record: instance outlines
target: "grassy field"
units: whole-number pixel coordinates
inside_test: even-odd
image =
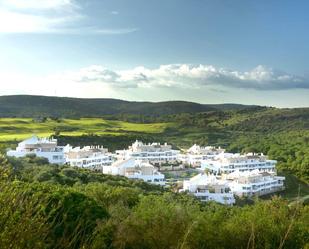
[[[41,136],[49,136],[58,132],[62,135],[69,136],[79,136],[87,134],[106,135],[121,135],[131,133],[141,133],[154,134],[163,133],[168,128],[175,125],[171,123],[168,123],[138,124],[112,120],[105,120],[97,118],[84,118],[76,120],[70,119],[64,119],[59,121],[49,120],[40,123],[26,118],[0,118],[0,141],[4,142],[7,141],[22,140],[34,134]]]

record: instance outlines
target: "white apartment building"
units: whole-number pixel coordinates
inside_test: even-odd
[[[7,156],[16,157],[23,157],[27,155],[34,154],[38,157],[43,157],[47,159],[48,159],[49,163],[56,164],[63,164],[65,163],[64,152],[64,147],[62,146],[58,146],[57,144],[57,140],[55,139],[43,138],[39,138],[36,136],[32,136],[32,137],[21,142],[20,142],[15,150],[8,150],[7,152]]]
[[[266,155],[260,154],[262,155],[250,153],[242,155],[238,153],[235,154],[231,153],[221,153],[213,158],[214,159],[209,159],[202,161],[200,169],[203,170],[208,170],[214,173],[223,173],[227,174],[233,172],[237,170],[242,171],[252,171],[257,169],[261,171],[270,172],[275,172],[275,169],[277,161],[275,160],[269,160]]]
[[[111,165],[114,160],[114,159],[111,153],[108,153],[108,149],[104,148],[100,146],[86,146],[82,148],[78,147],[73,148],[73,147],[69,146],[69,145],[65,147],[65,159],[66,163],[67,163],[74,167],[86,168],[96,170],[102,170],[103,166],[106,165]]]
[[[263,172],[256,170],[242,172],[238,170],[234,172],[223,176],[222,175],[222,179],[225,179],[228,183],[228,185],[234,194],[240,196],[260,196],[280,191],[284,190],[284,185],[285,177],[280,176],[276,176],[275,173]]]
[[[117,157],[119,160],[125,160],[131,158],[152,163],[153,164],[172,163],[176,162],[178,158],[179,150],[173,150],[171,145],[166,144],[168,143],[162,144],[158,143],[144,144],[144,143],[140,141],[135,141],[128,149],[122,150],[118,150],[116,151]]]
[[[129,159],[117,161],[110,166],[103,166],[103,173],[105,174],[116,175],[121,175],[131,179],[140,179],[146,182],[153,184],[161,185],[165,185],[165,176],[157,170],[154,166],[147,162],[139,161],[141,160],[136,160],[133,158],[129,158]]]
[[[201,166],[202,162],[209,159],[212,159],[220,154],[225,152],[225,150],[221,148],[217,148],[212,146],[209,146],[203,147],[195,144],[187,150],[185,154],[179,154],[179,160],[184,163],[194,167]]]
[[[216,176],[202,173],[193,177],[189,180],[185,180],[183,183],[183,188],[180,192],[186,191],[191,194],[192,194],[202,201],[214,201],[222,204],[231,205],[235,204],[235,199],[233,194],[230,189],[226,181],[216,179]]]

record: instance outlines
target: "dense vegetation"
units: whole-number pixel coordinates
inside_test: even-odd
[[[286,248],[307,248],[309,241],[309,206],[304,206],[298,202],[290,205],[282,199],[277,197],[267,201],[257,201],[254,205],[239,207],[228,207],[213,203],[204,204],[185,194],[175,194],[145,183],[137,181],[131,181],[122,177],[114,177],[79,169],[48,165],[45,159],[30,156],[22,159],[7,159],[1,155],[0,160],[0,226],[1,230],[0,239],[0,248],[133,248]]]
[[[186,112],[191,113],[203,112],[212,110],[231,109],[241,109],[249,106],[245,106],[236,104],[210,105],[205,105],[191,102],[181,101],[172,101],[153,103],[155,102],[133,102],[114,99],[88,99],[68,98],[22,95],[15,96],[0,96],[0,117],[28,117],[32,118],[37,117],[54,117],[69,118],[92,117],[102,117],[103,115],[128,114],[156,116]]]
[[[69,143],[76,146],[93,144],[103,145],[111,150],[125,148],[135,140],[168,142],[181,149],[194,144],[223,146],[229,151],[262,152],[277,160],[280,173],[286,175],[286,191],[271,200],[269,196],[264,200],[254,200],[254,204],[247,206],[248,200],[238,200],[238,206],[228,207],[213,203],[204,204],[187,195],[174,193],[139,181],[131,181],[122,177],[114,177],[79,169],[49,165],[45,159],[30,156],[22,159],[0,157],[0,248],[180,248],[309,248],[309,208],[308,204],[309,188],[309,108],[289,109],[281,109],[252,106],[248,107],[235,105],[210,106],[184,102],[144,103],[128,102],[117,100],[87,100],[25,96],[0,97],[0,117],[6,116],[11,118],[0,118],[0,150],[4,153],[6,148],[16,146],[17,142],[34,134],[57,137],[61,144]]]

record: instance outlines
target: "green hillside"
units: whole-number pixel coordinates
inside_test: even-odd
[[[282,170],[287,170],[308,182],[309,178],[309,108],[289,109],[283,109],[256,107],[250,109],[219,111],[211,111],[200,113],[187,113],[164,115],[146,120],[142,123],[122,121],[118,119],[133,120],[135,116],[124,116],[111,115],[112,120],[97,118],[65,119],[47,119],[41,120],[26,118],[0,118],[0,146],[3,151],[6,146],[12,147],[19,141],[34,134],[41,136],[56,136],[61,144],[69,143],[75,145],[100,144],[113,150],[125,147],[137,139],[143,140],[147,142],[155,141],[168,142],[179,148],[185,148],[190,146],[194,143],[221,146],[230,151],[262,152],[279,161],[277,166]]]
[[[114,99],[85,99],[71,98],[51,97],[41,96],[18,95],[14,96],[0,96],[0,117],[65,117],[69,118],[84,117],[102,117],[103,115],[128,114],[137,114],[154,116],[161,115],[181,113],[195,113],[221,109],[242,109],[252,106],[246,106],[235,104],[211,105],[206,105],[190,102],[182,101],[152,102],[133,102]]]
[[[262,152],[277,160],[279,175],[286,175],[286,190],[273,197],[269,196],[254,200],[238,199],[235,207],[229,207],[214,203],[202,203],[187,194],[177,194],[165,189],[139,181],[132,181],[122,177],[113,177],[90,171],[63,166],[50,166],[45,159],[31,156],[21,159],[7,158],[0,154],[0,248],[61,248],[65,249],[88,248],[92,249],[107,248],[156,248],[185,248],[189,249],[202,248],[307,248],[309,243],[309,212],[308,207],[309,186],[309,109],[284,109],[257,107],[180,113],[167,113],[163,115],[153,116],[137,114],[116,114],[104,115],[105,118],[43,118],[32,113],[33,118],[0,118],[0,150],[4,153],[6,148],[16,146],[17,142],[33,134],[56,137],[61,144],[84,145],[103,145],[112,150],[124,148],[135,140],[167,142],[178,148],[186,148],[194,143],[221,146],[230,151],[241,151]]]

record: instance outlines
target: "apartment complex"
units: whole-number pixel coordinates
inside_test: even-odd
[[[195,167],[201,166],[202,162],[203,162],[207,160],[212,159],[221,154],[225,152],[225,150],[221,148],[217,148],[212,146],[209,146],[203,147],[195,144],[182,154],[179,154],[179,161],[188,165]]]
[[[228,185],[233,193],[238,196],[260,196],[277,192],[284,190],[284,185],[285,177],[275,175],[275,173],[263,172],[258,170],[248,171],[242,172],[238,170],[234,172],[221,177],[228,182]]]
[[[117,150],[116,153],[118,159],[121,160],[125,160],[131,158],[132,158],[143,161],[153,163],[151,164],[156,164],[173,163],[177,161],[179,152],[181,151],[172,149],[172,146],[167,144],[168,143],[162,144],[158,143],[144,144],[143,142],[139,141],[135,141],[128,149],[122,150]]]
[[[134,159],[135,158],[128,158],[130,159],[116,161],[116,162],[109,166],[103,166],[103,173],[106,174],[115,175],[119,175],[124,176],[130,179],[140,179],[146,182],[153,184],[161,185],[165,185],[165,176],[161,173],[152,165],[150,163]]]
[[[103,165],[111,165],[114,160],[114,158],[112,154],[108,152],[108,149],[104,148],[101,146],[86,146],[82,148],[78,147],[74,148],[70,146],[66,146],[65,151],[65,161],[72,166],[77,167],[86,168],[96,170],[102,170]]]
[[[153,165],[170,164],[178,162],[186,163],[194,167],[200,166],[201,173],[188,180],[183,181],[183,189],[180,191],[186,191],[194,195],[202,201],[215,201],[224,204],[230,205],[235,203],[234,195],[241,196],[259,196],[283,190],[284,186],[285,177],[277,176],[275,167],[277,162],[274,160],[269,160],[266,155],[250,153],[245,154],[233,153],[227,153],[222,149],[209,146],[205,147],[194,145],[186,151],[186,154],[180,154],[178,150],[174,150],[171,145],[157,143],[145,144],[140,141],[134,142],[128,149],[122,150],[117,150],[115,154],[110,153],[107,148],[100,146],[73,147],[69,145],[65,146],[58,146],[56,139],[40,138],[33,136],[19,143],[16,149],[7,151],[7,156],[23,157],[27,155],[34,154],[39,157],[43,157],[53,164],[68,164],[74,167],[84,168],[101,171],[105,174],[117,175],[121,175],[131,179],[140,179],[151,184],[165,185],[165,176]],[[205,174],[206,171],[211,174]]]
[[[21,142],[20,142],[15,150],[8,150],[7,153],[8,156],[17,157],[22,157],[33,154],[37,156],[38,157],[43,157],[47,159],[48,159],[49,163],[54,164],[63,164],[65,163],[64,152],[64,146],[58,146],[57,144],[57,140],[55,139],[43,138],[39,138],[36,136],[32,136],[32,137]]]
[[[202,147],[195,144],[183,154],[178,156],[182,162],[194,167],[200,166],[198,168],[202,173],[197,175],[188,180],[183,181],[183,188],[179,191],[186,191],[192,194],[202,201],[215,201],[219,203],[232,205],[235,201],[234,196],[260,196],[273,193],[284,190],[284,185],[285,177],[276,175],[276,160],[271,160],[266,156],[262,154],[249,153],[245,154],[235,153],[228,153],[223,149],[209,146]],[[209,172],[206,175],[205,171]]]
[[[191,194],[192,194],[200,200],[203,201],[214,201],[222,204],[231,205],[235,203],[235,199],[233,194],[226,181],[217,179],[215,175],[205,174],[204,172],[193,177],[189,180],[183,181],[183,188],[180,192],[186,191]]]
[[[247,153],[249,154],[229,153],[221,153],[213,158],[202,161],[200,169],[203,170],[207,170],[216,174],[220,173],[224,173],[226,174],[231,173],[235,171],[252,171],[257,169],[261,171],[268,172],[275,172],[275,169],[277,161],[275,160],[269,160],[266,155],[261,154]]]

